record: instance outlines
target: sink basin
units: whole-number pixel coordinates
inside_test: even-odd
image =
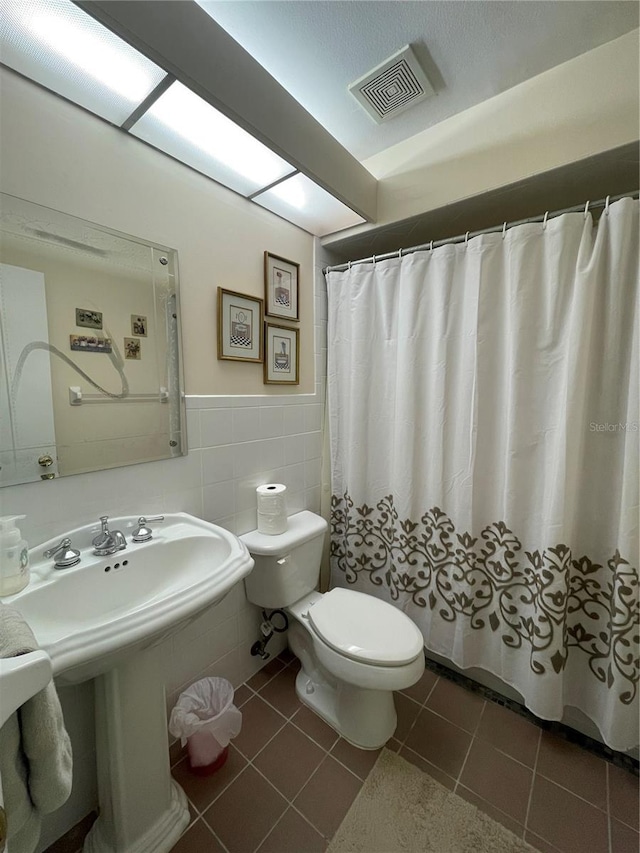
[[[111,518],[109,528],[122,530],[128,542],[127,548],[107,557],[94,557],[91,541],[99,530],[99,523],[75,529],[30,551],[31,581],[23,591],[2,600],[20,611],[52,661],[54,675],[69,683],[87,680],[109,670],[123,657],[173,633],[226,595],[234,585],[251,571],[253,562],[244,545],[235,536],[224,529],[184,513],[165,515],[165,521],[154,525],[153,539],[143,543],[132,543],[131,535],[138,517]],[[52,559],[44,559],[41,553],[56,544],[63,535],[70,537],[74,547],[81,550],[81,562],[73,568],[54,569]]]
[[[99,815],[84,843],[84,853],[169,853],[191,819],[186,795],[170,775],[164,686],[165,678],[162,640],[224,597],[254,566],[245,545],[230,532],[184,513],[174,513],[155,525],[152,540],[134,544],[131,535],[139,517],[110,518],[110,530],[120,530],[127,540],[127,548],[107,557],[94,556],[91,541],[101,528],[98,522],[64,533],[30,551],[31,581],[22,592],[2,599],[23,614],[45,654],[41,653],[60,681],[73,683],[95,678],[96,733]],[[55,545],[65,535],[82,554],[78,566],[58,570],[41,554]]]

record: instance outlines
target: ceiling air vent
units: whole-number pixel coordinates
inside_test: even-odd
[[[406,46],[358,80],[348,86],[350,92],[377,123],[381,123],[436,93],[419,64],[410,46]]]

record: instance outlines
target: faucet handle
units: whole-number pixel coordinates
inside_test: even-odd
[[[71,539],[65,538],[55,546],[43,552],[45,558],[55,557],[54,568],[67,568],[76,565],[80,562],[80,551],[71,547]]]
[[[150,523],[160,522],[164,520],[164,516],[160,515],[160,516],[147,517],[141,516],[138,520],[138,526],[132,534],[132,541],[137,542],[144,542],[150,540],[153,532],[148,525]]]

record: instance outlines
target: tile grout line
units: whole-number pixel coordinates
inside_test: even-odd
[[[266,777],[259,769],[252,764],[251,760],[247,759],[247,764],[228,784],[223,790],[219,792],[207,806],[205,810],[208,811],[215,802],[219,799],[220,795],[230,787],[230,785],[237,781],[244,772],[250,767],[261,776],[287,804],[287,807],[292,805],[288,799]],[[282,818],[287,809],[285,809],[282,814],[275,823],[271,826],[266,834],[260,841],[254,850],[257,850],[275,826]],[[201,816],[209,829],[216,838],[218,838],[214,830],[210,827],[203,811]],[[226,846],[223,846],[228,853]]]
[[[224,853],[230,853],[228,847],[224,844],[220,838],[215,832],[212,827],[211,827],[203,816],[199,819],[201,819],[207,829],[212,835],[223,849]]]
[[[588,805],[606,815],[608,814],[608,809],[606,804],[605,807],[600,807],[583,796],[568,788],[552,778],[549,777],[542,773],[538,773],[537,775],[564,791]]]
[[[254,757],[255,759],[271,742],[283,729],[290,720],[283,718],[283,723],[278,728],[259,749],[252,758],[245,754],[239,746],[235,746],[236,749],[245,760],[251,765]],[[268,706],[274,710],[273,706]],[[279,716],[283,716],[280,713]]]
[[[467,761],[475,740],[475,735],[472,735],[463,761],[459,771],[455,780],[455,784],[453,793],[457,794],[458,789],[461,784],[461,780]]]
[[[294,805],[293,801],[290,801],[262,774],[260,774],[277,792],[286,801],[287,806],[280,817],[277,820],[269,829],[265,835],[258,844],[252,853],[256,853],[269,836],[282,821],[290,808],[301,818],[316,832],[324,839],[326,840],[326,836]],[[259,773],[258,768],[254,768]]]
[[[537,775],[537,768],[542,738],[542,733],[540,730],[539,735],[533,769],[532,778],[524,824],[525,833],[530,830],[528,824],[536,779]]]
[[[293,721],[297,713],[292,717],[289,721],[296,729],[307,737],[317,746],[325,752],[329,754],[339,739],[337,732],[335,739],[331,745],[329,749],[326,748],[316,740],[307,732],[300,726]]]
[[[453,787],[450,789],[453,794],[456,783],[456,779],[433,763],[408,746],[401,747],[421,760],[425,764],[434,771],[448,777],[453,783]],[[429,776],[437,782],[440,782],[430,770],[425,770],[424,773]],[[419,766],[414,764],[418,769],[422,769]],[[403,757],[400,753],[396,753],[402,757]],[[410,760],[409,758],[404,760]]]
[[[612,830],[612,822],[610,808],[610,793],[609,768],[607,763],[606,770],[606,808],[607,820],[608,842],[608,849],[609,853],[613,853]]]
[[[510,823],[518,825],[522,828],[522,840],[524,840],[525,828],[515,817],[489,801],[484,797],[478,794],[472,789],[460,783],[460,787],[465,789],[472,793],[479,800],[489,806],[492,811],[497,812],[506,818]],[[462,794],[457,794],[460,798],[474,806],[478,811],[500,824],[518,838],[519,837],[515,830],[503,823],[487,811],[474,803],[470,803]]]
[[[307,823],[324,838],[324,834],[294,805],[294,801],[290,799],[275,786],[258,767],[249,762],[249,765],[275,790],[278,795],[284,799],[287,804],[287,808],[292,808],[302,817],[306,820]],[[318,766],[305,782],[301,789],[294,795],[297,797],[315,775],[330,753],[325,753],[324,757],[320,762]],[[266,839],[271,832],[284,816],[287,810],[286,808],[283,813],[273,825],[254,850],[257,850]]]
[[[418,706],[418,711],[412,723],[409,727],[405,736],[403,740],[399,741],[401,748],[405,746],[408,739],[415,726],[420,714],[426,707],[426,702],[430,696],[434,688],[432,688],[427,699],[425,699],[423,703],[419,703],[414,700],[410,697],[403,694],[405,697],[407,699]]]
[[[332,750],[331,752],[327,752],[327,755],[331,757],[335,761],[352,775],[363,785],[366,779],[363,780],[358,774],[333,754]],[[371,768],[372,770],[375,763],[374,763]],[[385,748],[384,746],[379,749]],[[367,772],[367,776],[369,775]],[[335,748],[335,742],[334,745]]]

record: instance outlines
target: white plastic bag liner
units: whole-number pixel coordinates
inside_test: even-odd
[[[173,736],[181,738],[181,745],[184,746],[187,738],[201,732],[208,732],[223,748],[227,746],[231,739],[240,733],[242,722],[242,713],[233,705],[234,691],[230,682],[224,678],[210,677],[197,681],[181,694],[171,713],[169,724],[169,731]]]

